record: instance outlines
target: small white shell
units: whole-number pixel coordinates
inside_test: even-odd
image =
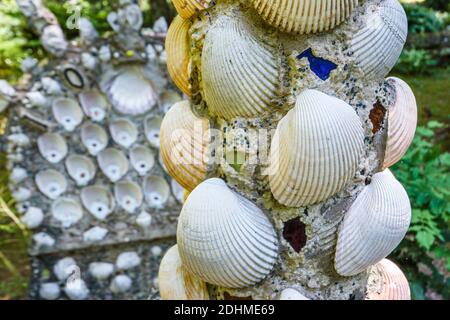
[[[201,280],[196,278],[183,268],[177,245],[175,245],[168,250],[161,261],[158,274],[158,282],[162,301],[163,300],[208,300],[209,296],[206,284]]]
[[[114,269],[114,265],[110,263],[102,262],[94,262],[89,264],[89,273],[94,277],[99,280],[104,280],[108,278],[113,273]]]
[[[64,36],[64,33],[59,25],[47,25],[43,30],[41,36],[41,42],[43,47],[49,52],[54,55],[58,57],[63,56],[68,47],[68,44]]]
[[[279,300],[310,300],[298,291],[292,288],[287,288],[282,291],[280,295]]]
[[[246,19],[241,16],[232,17],[227,15],[220,15],[206,35],[202,55],[202,77],[204,89],[204,98],[211,114],[228,120],[235,117],[255,117],[273,109],[273,101],[277,96],[277,87],[280,80],[279,69],[274,50],[254,35]]]
[[[389,170],[385,170],[374,175],[370,184],[364,188],[344,217],[339,229],[335,259],[335,269],[341,276],[351,276],[362,272],[371,265],[375,264],[392,252],[402,240],[408,229],[411,217],[411,208],[407,193],[402,186],[395,178]]]
[[[48,102],[47,98],[40,92],[38,91],[31,91],[26,94],[26,96],[28,99],[32,107],[46,107]]]
[[[121,181],[115,184],[114,191],[115,197],[118,203],[123,209],[129,213],[135,213],[136,209],[140,207],[143,201],[143,194],[138,184],[131,181]]]
[[[103,121],[105,117],[108,110],[108,103],[105,97],[96,89],[91,89],[93,90],[84,91],[79,94],[79,98],[80,102],[85,114],[94,121]]]
[[[53,270],[54,273],[59,280],[62,281],[66,280],[73,272],[76,268],[78,268],[75,261],[72,257],[65,257],[65,258],[58,260],[58,262],[54,265]]]
[[[80,196],[83,206],[94,216],[98,219],[103,220],[114,210],[115,204],[114,198],[107,188],[97,185],[85,187],[81,191]]]
[[[98,125],[90,123],[86,123],[86,124],[82,126],[81,133],[81,139],[83,144],[88,150],[91,155],[96,155],[100,152],[105,149],[108,144],[108,138],[107,134],[103,128]]]
[[[32,229],[36,228],[40,226],[44,219],[44,215],[42,210],[39,208],[34,207],[30,207],[22,218],[22,222],[29,228]]]
[[[129,148],[137,139],[138,133],[136,126],[128,119],[118,119],[110,122],[109,128],[111,135],[114,141],[121,146],[125,148]]]
[[[391,166],[400,160],[406,152],[412,142],[417,126],[417,106],[415,96],[411,89],[402,79],[391,77],[386,80],[395,89],[395,102],[389,107],[388,114],[388,127],[386,148],[383,166],[385,168]]]
[[[78,201],[71,198],[59,198],[53,202],[51,208],[52,215],[55,220],[59,221],[64,228],[68,228],[72,226],[76,223],[81,219],[83,215],[83,211]]]
[[[399,267],[391,261],[387,259],[384,259],[372,267],[371,274],[368,281],[368,291],[366,300],[411,300],[410,289],[409,284],[407,279]],[[372,281],[378,285],[374,287],[370,286]]]
[[[262,210],[245,198],[229,189],[224,180],[213,178],[200,183],[190,194],[183,207],[178,221],[177,238],[178,248],[184,267],[191,273],[203,280],[212,284],[225,287],[238,288],[254,285],[266,277],[271,271],[278,257],[278,240],[273,226]]]
[[[74,154],[67,157],[65,163],[67,171],[71,177],[71,178],[75,180],[78,186],[84,186],[88,184],[94,177],[96,172],[96,167],[90,158],[80,155],[76,155]]]
[[[84,280],[80,279],[75,279],[72,281],[67,281],[65,286],[64,289],[65,294],[72,300],[83,300],[88,298],[89,294],[89,289],[88,289]]]
[[[130,162],[133,167],[141,176],[147,174],[153,167],[155,163],[155,159],[156,155],[153,151],[146,147],[142,146],[136,146],[131,149],[129,154],[130,158]]]
[[[160,147],[160,131],[162,120],[162,118],[158,116],[148,116],[144,121],[144,130],[145,136],[150,144],[152,146],[158,148]]]
[[[67,155],[68,149],[66,142],[64,138],[58,134],[54,133],[45,133],[37,139],[38,148],[40,153],[45,159],[51,163],[57,163],[63,159]]]
[[[58,123],[62,125],[64,129],[68,131],[72,131],[82,122],[83,118],[83,113],[77,101],[73,99],[67,98],[58,98],[53,101],[52,107],[52,111],[55,118]]]
[[[122,114],[133,115],[140,115],[151,110],[156,103],[158,98],[152,82],[144,74],[143,70],[138,67],[128,67],[121,70],[121,71],[113,81],[108,91],[110,98],[115,109]]]
[[[130,26],[136,31],[140,30],[143,24],[143,16],[139,6],[135,4],[131,4],[126,7],[126,18],[129,26]]]
[[[61,86],[58,81],[55,80],[49,77],[45,77],[41,79],[42,86],[46,93],[50,95],[57,95],[61,93],[62,91]]]
[[[87,52],[83,52],[81,55],[81,58],[82,64],[86,69],[91,70],[95,70],[97,63],[98,59],[91,54]]]
[[[152,220],[152,216],[148,213],[144,211],[143,211],[137,216],[136,220],[136,224],[140,226],[140,227],[144,229],[148,228],[151,224]]]
[[[35,244],[36,248],[40,249],[43,248],[49,248],[54,246],[55,244],[55,239],[45,232],[41,232],[34,234],[33,237],[32,237]]]
[[[116,149],[112,148],[107,148],[99,153],[97,158],[100,168],[105,175],[113,182],[115,182],[119,180],[125,175],[128,170],[128,161],[125,155],[120,151]]]
[[[175,179],[172,179],[171,182],[171,189],[173,194],[178,201],[178,202],[182,203],[184,198],[184,191],[185,191],[182,186],[177,183]]]
[[[67,183],[66,179],[62,174],[57,171],[52,169],[41,171],[36,174],[35,181],[38,188],[45,196],[51,199],[55,199],[65,192],[67,188]]]
[[[109,46],[107,45],[105,45],[101,47],[98,54],[100,60],[104,62],[108,62],[111,58],[111,51]]]
[[[106,236],[108,232],[108,230],[104,228],[98,226],[94,226],[96,227],[91,228],[83,233],[83,241],[88,242],[98,242],[103,240]]]
[[[141,259],[137,253],[133,251],[128,251],[130,252],[124,252],[120,254],[117,258],[116,263],[116,267],[120,270],[126,270],[134,268],[140,265],[141,261]]]
[[[358,64],[366,76],[380,80],[388,74],[397,61],[400,55],[406,40],[408,27],[406,14],[400,3],[396,0],[383,0],[379,3],[366,4],[366,11],[362,18],[364,25],[356,32],[351,41],[349,48],[353,53]]]
[[[292,207],[299,207],[314,204],[324,200],[334,195],[345,187],[355,174],[364,145],[364,133],[360,119],[352,107],[343,101],[315,90],[305,90],[297,98],[296,104],[278,124],[272,143],[270,153],[270,187],[274,196],[281,204]]]
[[[44,299],[49,300],[56,300],[60,295],[60,288],[58,284],[59,283],[52,282],[50,283],[44,283],[40,285],[39,292],[39,296]]]
[[[28,136],[26,134],[22,133],[16,133],[8,136],[8,141],[12,144],[16,146],[23,147],[29,146],[30,144],[30,140]]]
[[[161,208],[167,201],[170,195],[170,187],[166,181],[162,177],[158,176],[147,176],[144,181],[143,186],[145,198],[149,206],[157,208]]]
[[[81,17],[78,22],[80,37],[84,42],[90,43],[97,39],[98,37],[98,33],[90,20],[86,19],[88,18]]]
[[[128,291],[131,287],[132,285],[132,281],[130,277],[126,275],[117,275],[112,281],[110,286],[110,290],[114,293],[120,293]]]
[[[12,190],[12,195],[14,199],[18,202],[20,202],[28,200],[32,196],[32,192],[28,188],[22,187],[17,187]]]

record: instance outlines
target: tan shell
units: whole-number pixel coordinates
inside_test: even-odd
[[[179,16],[174,18],[174,19],[169,28],[167,35],[165,44],[167,65],[169,73],[176,86],[187,95],[190,96],[191,92],[189,85],[189,71],[188,71],[190,56],[189,30],[191,23],[189,20],[185,20]]]
[[[270,156],[269,180],[272,193],[277,201],[286,206],[297,207],[314,204],[329,198],[342,190],[355,174],[364,144],[364,133],[360,119],[352,107],[345,102],[316,90],[305,90],[297,98],[296,105],[279,123],[272,141]]]
[[[191,17],[197,13],[209,7],[212,0],[172,0],[172,2],[177,11],[180,16],[186,19],[190,18]]]
[[[334,28],[348,18],[354,8],[358,6],[358,0],[252,0],[253,6],[266,21],[273,26],[284,32],[288,32],[304,34],[314,33],[327,31]]]
[[[201,280],[190,274],[183,268],[177,245],[175,245],[167,251],[160,264],[158,276],[158,281],[161,298],[163,300],[208,300],[209,296],[206,284]]]
[[[385,168],[391,166],[400,160],[406,152],[412,142],[417,126],[417,106],[414,94],[409,86],[402,79],[391,77],[386,80],[395,90],[395,103],[389,107],[388,114],[388,134],[384,161],[383,166]]]
[[[185,100],[177,103],[168,111],[163,120],[160,133],[161,145],[161,154],[163,162],[168,172],[182,187],[191,191],[201,182],[205,179],[206,175],[207,164],[205,160],[208,152],[209,137],[208,133],[209,127],[209,120],[197,117],[191,110],[189,101]]]
[[[369,278],[366,300],[411,300],[410,289],[409,284],[407,279],[399,267],[391,261],[387,259],[384,259],[372,267],[371,274]]]

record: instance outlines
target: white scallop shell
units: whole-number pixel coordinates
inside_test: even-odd
[[[402,79],[391,77],[386,80],[394,88],[395,94],[395,102],[389,107],[388,114],[388,127],[386,148],[383,166],[385,168],[391,166],[400,160],[406,152],[412,142],[417,126],[417,106],[414,94],[409,86]]]
[[[400,3],[396,0],[383,0],[379,3],[375,3],[367,4],[366,11],[362,18],[364,24],[353,37],[349,48],[353,53],[357,63],[363,71],[366,76],[380,80],[388,74],[398,60],[406,40],[408,28],[407,18],[404,10]]]
[[[366,300],[411,300],[410,289],[409,284],[407,279],[399,267],[391,261],[387,259],[384,259],[372,267],[374,268],[371,272],[371,277],[372,273],[376,279],[369,277],[368,283],[369,283]],[[377,286],[371,288],[370,284],[373,280]]]
[[[90,123],[86,123],[86,124],[82,126],[81,133],[81,139],[83,144],[88,150],[91,155],[96,155],[100,152],[105,149],[108,143],[108,138],[107,134],[104,129],[100,126],[95,124]]]
[[[168,250],[161,261],[158,274],[158,281],[161,299],[164,300],[208,300],[209,296],[206,284],[201,280],[192,275],[183,267],[177,245],[175,245]]]
[[[158,148],[160,147],[160,129],[163,118],[159,116],[148,116],[144,121],[144,130],[145,136],[150,144],[152,146]]]
[[[111,135],[114,141],[121,146],[125,148],[129,148],[137,139],[138,133],[136,126],[128,119],[117,119],[110,122],[109,128]]]
[[[271,271],[278,257],[278,240],[273,226],[262,210],[245,198],[229,189],[224,180],[213,178],[203,182],[193,190],[185,202],[179,218],[177,233],[178,248],[184,267],[190,272],[201,279],[212,284],[226,287],[239,288],[254,285],[266,277]]]
[[[92,160],[86,156],[73,154],[73,155],[68,156],[65,162],[66,167],[67,171],[71,178],[75,180],[78,186],[84,186],[88,184],[95,176],[96,171],[96,167]]]
[[[37,139],[38,148],[40,153],[45,159],[51,163],[57,163],[63,159],[67,155],[68,149],[67,144],[64,138],[58,134],[54,133],[45,133]]]
[[[296,105],[279,123],[272,141],[270,153],[270,187],[275,198],[283,205],[297,207],[314,204],[330,197],[342,190],[355,174],[364,145],[364,133],[361,122],[353,108],[344,101],[315,90],[305,90],[297,98]]]
[[[290,32],[304,34],[323,32],[328,31],[334,28],[344,21],[352,12],[354,8],[358,6],[358,0],[251,0],[253,6],[264,19],[268,23],[284,32]]]
[[[170,187],[164,178],[157,176],[147,176],[144,180],[143,186],[145,199],[149,206],[157,208],[161,208],[166,203],[169,198],[170,194]]]
[[[107,148],[99,153],[97,158],[100,168],[105,175],[113,182],[115,182],[119,180],[125,175],[128,170],[128,161],[125,155],[120,151],[116,149],[112,148]]]
[[[402,186],[395,178],[389,170],[385,170],[374,175],[370,184],[363,189],[347,213],[346,213],[339,229],[335,259],[335,269],[340,275],[351,276],[362,272],[371,265],[375,264],[388,255],[397,247],[407,232],[411,217],[411,208],[407,193]]]
[[[121,70],[121,71],[113,81],[108,91],[111,100],[114,107],[118,112],[129,115],[139,115],[151,110],[156,103],[158,98],[152,82],[144,74],[143,70],[138,67],[128,67]]]
[[[72,226],[76,223],[81,219],[83,215],[83,211],[78,201],[71,198],[61,197],[52,202],[51,211],[53,218],[60,222],[64,228],[68,228]]]
[[[176,103],[165,116],[161,126],[161,141],[160,154],[168,173],[182,186],[186,189],[190,191],[206,178],[207,166],[210,139],[208,119],[198,117],[191,111],[190,102],[186,100]]]
[[[130,158],[130,162],[132,166],[141,176],[146,174],[154,167],[156,154],[148,148],[143,146],[136,146],[131,149],[129,154]]]
[[[107,188],[97,185],[95,185],[86,187],[81,190],[80,196],[83,206],[94,216],[98,219],[103,221],[114,210],[115,204],[114,198]]]
[[[37,173],[35,178],[36,184],[39,190],[46,196],[51,199],[55,199],[65,192],[67,188],[67,183],[66,179],[62,174],[57,171],[52,169],[41,171]]]
[[[83,113],[77,101],[69,98],[58,98],[53,101],[52,107],[52,111],[55,118],[58,123],[62,125],[64,129],[68,131],[72,131],[82,122],[83,118]]]
[[[94,121],[103,121],[105,117],[108,110],[108,103],[105,97],[96,89],[80,92],[79,99],[82,107],[85,114]]]
[[[280,74],[275,51],[254,35],[247,21],[241,16],[231,17],[222,14],[208,31],[204,43],[202,55],[202,72],[204,91],[204,98],[208,106],[208,110],[214,115],[226,119],[237,117],[254,117],[269,111],[273,108],[273,101],[277,96],[277,86]]]
[[[118,203],[126,212],[131,213],[135,213],[136,209],[140,207],[143,201],[143,194],[139,185],[131,181],[121,181],[116,183],[114,187],[114,191],[115,197]]]

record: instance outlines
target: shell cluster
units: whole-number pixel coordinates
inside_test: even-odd
[[[37,32],[41,32],[44,48],[57,58],[40,65],[25,59],[23,69],[29,73],[30,82],[15,90],[4,81],[0,81],[0,109],[9,106],[10,120],[6,138],[10,176],[10,188],[23,223],[34,231],[31,251],[38,264],[47,264],[41,253],[52,253],[64,260],[48,270],[58,278],[59,284],[43,282],[36,298],[52,299],[59,297],[59,286],[67,299],[81,299],[107,296],[112,293],[117,297],[125,297],[122,293],[135,291],[129,288],[140,288],[139,273],[127,275],[116,271],[128,269],[127,263],[131,263],[133,268],[148,268],[143,260],[136,255],[119,256],[116,266],[101,261],[93,263],[88,269],[94,278],[112,280],[109,287],[92,293],[91,283],[80,278],[66,283],[66,277],[58,276],[57,269],[66,269],[65,262],[76,265],[70,258],[63,258],[66,250],[94,250],[98,245],[107,246],[138,241],[147,241],[174,236],[175,232],[174,222],[182,200],[182,187],[168,175],[159,151],[162,117],[174,103],[183,99],[178,90],[168,81],[162,35],[167,31],[167,24],[163,18],[156,21],[152,29],[142,27],[142,14],[138,6],[125,3],[107,17],[115,33],[101,39],[90,21],[83,19],[80,24],[80,37],[74,42],[63,44],[59,25],[39,26]],[[17,1],[32,25],[43,22],[39,15],[48,12],[41,1]],[[142,292],[156,291],[156,286],[147,286]],[[141,244],[135,244],[129,249],[137,251]],[[116,250],[106,246],[108,252],[121,254]],[[116,276],[113,280],[110,276],[114,270]]]
[[[411,143],[417,120],[417,109],[412,92],[402,80],[395,78],[384,79],[397,60],[406,40],[407,25],[405,12],[397,0],[277,1],[206,1],[174,1],[178,14],[171,25],[166,43],[168,68],[175,84],[191,98],[174,105],[162,122],[161,147],[164,162],[170,174],[190,192],[185,201],[178,221],[177,244],[166,256],[160,270],[160,285],[165,299],[244,297],[292,299],[334,299],[365,298],[355,287],[365,287],[369,269],[384,259],[401,241],[410,225],[411,209],[406,191],[387,168],[399,160]],[[203,288],[207,284],[209,297]]]

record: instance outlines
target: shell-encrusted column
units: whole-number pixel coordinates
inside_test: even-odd
[[[246,1],[230,0],[206,1],[173,1],[179,13],[170,27],[166,44],[168,67],[175,82],[191,98],[174,106],[163,121],[161,129],[163,160],[173,178],[187,189],[177,228],[177,246],[172,248],[165,259],[177,264],[163,263],[160,268],[160,285],[166,299],[208,298],[221,299],[240,297],[252,299],[409,299],[407,280],[397,275],[400,271],[384,258],[390,254],[404,237],[410,223],[411,209],[407,194],[388,168],[402,157],[411,142],[417,122],[417,107],[411,89],[400,79],[386,77],[398,58],[406,40],[407,26],[406,16],[398,0],[276,1]]]

